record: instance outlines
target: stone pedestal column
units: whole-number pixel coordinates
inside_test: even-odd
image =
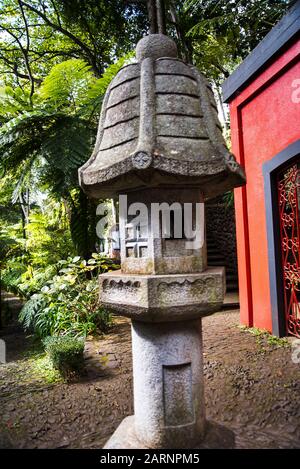
[[[204,438],[205,423],[202,350],[201,319],[190,321],[181,321],[169,323],[153,324],[132,321],[132,328],[133,366],[134,382],[134,421],[136,434],[141,442],[151,447],[162,448],[182,448],[194,446]]]
[[[134,391],[134,415],[129,417],[125,418],[105,445],[104,449],[153,449],[196,448],[200,449],[209,448],[234,448],[234,435],[232,431],[214,422],[206,420],[205,415],[201,318],[192,320],[158,323],[148,323],[132,320],[132,336]]]

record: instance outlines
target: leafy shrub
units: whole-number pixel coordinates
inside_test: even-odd
[[[29,330],[32,329],[37,336],[41,338],[51,334],[53,330],[54,320],[54,315],[48,315],[46,310],[47,302],[45,297],[41,294],[34,294],[25,304],[21,310],[19,317],[19,322],[21,322],[25,330]]]
[[[66,217],[63,210],[59,204],[55,202],[48,202],[47,207],[46,214],[36,212],[37,209],[32,209],[26,227],[26,238],[25,240],[21,222],[11,225],[0,217],[0,247],[1,255],[0,262],[2,282],[3,288],[20,296],[27,299],[32,295],[39,292],[43,285],[55,275],[59,272],[60,266],[56,267],[59,260],[73,253],[71,237],[69,230],[63,228]],[[0,180],[0,194],[2,189]]]
[[[26,271],[21,276],[19,280],[18,287],[18,294],[24,298],[29,298],[33,295],[39,292],[40,290],[47,281],[51,280],[55,274],[57,274],[58,270],[56,265],[50,265],[46,267],[37,269],[36,268],[33,272],[29,264]]]
[[[19,318],[25,329],[32,329],[36,335],[42,338],[48,336],[64,334],[75,336],[84,336],[98,332],[107,332],[112,322],[111,315],[99,305],[98,296],[98,274],[118,267],[112,260],[98,254],[93,254],[93,258],[87,262],[78,256],[68,261],[60,261],[60,269],[59,274],[55,276],[43,286],[40,293],[33,295],[22,309]]]
[[[26,271],[26,266],[23,262],[23,260],[20,256],[16,258],[12,258],[8,261],[5,269],[1,273],[1,279],[3,287],[9,291],[16,294],[20,294],[19,287],[21,277]]]
[[[52,363],[54,368],[58,370],[65,379],[69,380],[79,375],[83,374],[84,368],[84,358],[83,354],[84,348],[84,341],[82,338],[78,338],[67,336],[51,336],[46,338],[45,338],[43,342],[47,353]]]

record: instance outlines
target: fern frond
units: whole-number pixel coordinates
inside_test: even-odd
[[[41,155],[52,165],[65,172],[69,172],[78,168],[89,158],[92,148],[92,139],[95,133],[95,128],[93,128],[84,120],[77,117],[64,115],[58,117],[50,128],[47,136],[43,142],[41,148]]]

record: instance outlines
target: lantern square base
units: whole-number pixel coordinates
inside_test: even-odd
[[[105,445],[103,449],[163,449],[148,446],[139,440],[135,431],[134,420],[134,416],[129,416],[124,419]],[[206,432],[204,438],[195,447],[189,449],[234,449],[235,445],[235,434],[228,428],[213,421],[206,421]],[[164,449],[170,449],[169,447]]]

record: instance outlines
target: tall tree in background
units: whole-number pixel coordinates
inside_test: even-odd
[[[100,77],[107,66],[132,49],[132,45],[142,36],[146,28],[146,6],[139,2],[130,2],[123,0],[58,0],[2,0],[0,8],[0,55],[1,73],[14,75],[17,79],[30,81],[32,89],[41,83],[41,78],[46,75],[54,64],[70,58],[83,58],[91,67],[96,77]]]
[[[295,1],[283,0],[186,0],[179,12],[179,21],[183,26],[188,46],[191,51],[194,62],[209,78],[221,83],[233,70],[254,48],[265,36]]]
[[[117,58],[133,49],[137,42],[148,29],[147,8],[147,0],[2,0],[0,8],[0,68],[1,74],[15,77],[21,85],[29,81],[32,94],[53,65],[69,58],[81,58],[91,66],[95,76],[100,77],[107,66]],[[231,72],[233,67],[249,53],[294,2],[290,0],[165,0],[167,31],[177,40],[181,54],[188,61],[192,61],[204,71],[208,77],[220,80]]]

